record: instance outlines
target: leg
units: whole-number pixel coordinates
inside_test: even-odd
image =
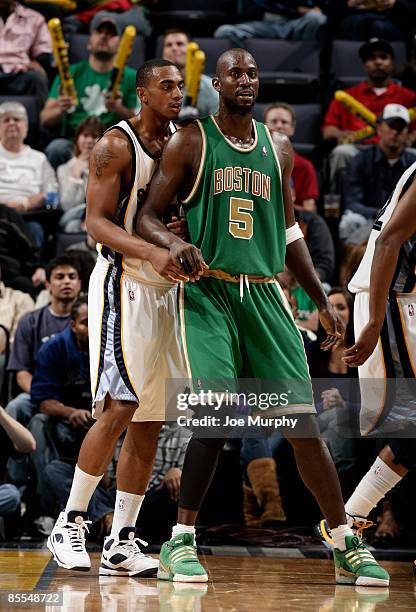
[[[316,12],[310,12],[296,19],[293,19],[288,22],[288,26],[290,29],[287,36],[288,39],[300,41],[313,41],[322,40],[325,26],[328,18],[322,13]]]
[[[56,170],[59,165],[63,164],[71,158],[73,146],[73,142],[64,138],[56,138],[47,145],[44,151],[50,163],[53,167]]]
[[[45,75],[33,70],[17,74],[8,84],[8,94],[23,95],[33,96],[39,98],[40,108],[42,108],[46,102],[48,95],[48,81],[46,75]]]
[[[146,491],[151,475],[157,448],[158,435],[163,423],[156,421],[154,422],[132,423],[128,427],[126,436],[122,446],[117,467],[117,489],[138,495],[143,495]]]
[[[339,175],[345,168],[352,158],[359,153],[359,148],[352,144],[339,144],[331,152],[329,156],[330,176],[330,189],[331,193],[339,193]]]
[[[30,399],[30,395],[27,393],[20,393],[19,395],[8,403],[6,407],[6,412],[12,417],[16,420],[23,425],[27,425],[31,419],[33,415],[34,407]]]
[[[18,489],[12,484],[7,483],[0,485],[0,516],[5,516],[15,514],[18,510],[20,506],[20,493]]]
[[[267,21],[252,21],[254,22],[249,22],[232,25],[222,25],[214,32],[214,37],[219,39],[224,38],[229,39],[231,44],[236,47],[244,47],[244,41],[248,38],[280,38],[277,24]]]

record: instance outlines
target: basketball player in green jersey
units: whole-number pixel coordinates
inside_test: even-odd
[[[219,57],[213,84],[221,97],[218,114],[179,130],[168,142],[137,222],[138,232],[148,241],[170,250],[172,261],[180,262],[192,281],[181,287],[181,315],[182,337],[189,375],[199,389],[211,390],[210,381],[220,378],[228,383],[243,378],[296,382],[289,402],[272,415],[297,415],[301,428],[308,427],[308,438],[292,432],[289,437],[303,481],[316,498],[331,528],[335,543],[334,553],[337,583],[386,586],[390,578],[347,525],[339,483],[333,462],[316,426],[311,386],[302,341],[274,276],[283,269],[285,262],[318,307],[321,322],[328,334],[322,350],[330,350],[343,335],[343,331],[316,275],[300,229],[295,222],[289,184],[293,163],[293,153],[288,139],[282,135],[275,146],[266,127],[251,118],[259,86],[257,64],[249,53],[241,49],[231,49]],[[207,574],[196,555],[194,526],[201,503],[213,475],[225,437],[211,429],[192,437],[188,446],[181,482],[178,522],[173,528],[172,539],[163,545],[160,556],[158,578],[176,581],[207,581]],[[168,205],[176,195],[183,202],[192,244],[171,235],[161,221]],[[218,386],[214,391],[226,391]]]

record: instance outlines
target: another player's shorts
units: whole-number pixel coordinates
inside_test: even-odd
[[[388,435],[392,433],[407,435],[414,433],[414,422],[416,415],[415,379],[416,373],[416,293],[396,294],[396,299],[391,298],[386,307],[386,316],[378,343],[373,353],[365,363],[358,368],[361,397],[360,427],[362,435]],[[369,320],[369,292],[363,291],[356,294],[354,306],[354,323],[355,337],[357,338]]]
[[[244,288],[242,298],[240,284],[211,277],[204,277],[195,283],[188,283],[180,288],[180,308],[182,337],[189,378],[192,379],[194,392],[207,391],[221,392],[228,391],[237,392],[244,379],[253,379],[255,386],[262,391],[288,393],[287,404],[271,409],[273,415],[280,416],[291,413],[315,413],[311,383],[302,338],[296,326],[286,298],[277,282],[251,283]]]
[[[102,412],[106,395],[116,400],[125,400],[140,403],[132,421],[165,421],[165,410],[167,399],[165,395],[165,379],[182,379],[187,376],[180,337],[177,309],[177,286],[162,288],[144,284],[125,276],[123,272],[100,258],[91,275],[89,289],[89,333],[91,382],[93,402],[93,415],[96,419]]]

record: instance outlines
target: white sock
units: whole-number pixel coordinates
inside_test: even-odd
[[[117,490],[114,515],[111,532],[110,536],[114,537],[118,536],[120,531],[125,527],[131,527],[135,526],[144,497],[144,495],[133,494]]]
[[[370,512],[387,493],[403,478],[395,472],[378,456],[374,463],[365,476],[363,477],[345,506],[345,510],[348,515],[357,516],[366,518]]]
[[[191,526],[177,523],[177,524],[173,526],[172,531],[172,538],[175,537],[180,534],[185,533],[190,533],[194,535],[195,537],[195,526]]]
[[[86,512],[91,498],[103,475],[97,476],[89,474],[83,471],[76,465],[72,484],[70,493],[65,510],[68,514],[69,511],[77,511]]]
[[[334,547],[342,551],[346,550],[345,541],[345,536],[355,536],[348,524],[344,524],[346,525],[341,525],[335,528],[331,528],[331,534],[334,541]]]

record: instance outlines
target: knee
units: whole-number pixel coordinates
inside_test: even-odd
[[[215,30],[214,34],[214,38],[220,39],[224,38],[228,38],[231,34],[235,33],[235,27],[231,25],[226,24],[221,26],[220,26]]]
[[[321,12],[315,11],[308,11],[304,16],[305,22],[312,27],[318,27],[325,24],[327,22],[327,18],[326,15]]]
[[[46,76],[46,75],[34,70],[30,70],[26,72],[26,76],[27,80],[34,84],[34,85],[43,87],[48,86],[48,80]]]
[[[137,405],[133,402],[129,401],[114,401],[108,402],[106,401],[105,407],[103,412],[96,423],[96,425],[104,428],[109,436],[118,438],[126,429],[130,423],[136,409],[137,409]]]
[[[20,493],[17,487],[12,484],[5,484],[0,487],[0,515],[14,514],[18,511],[20,504]]]

